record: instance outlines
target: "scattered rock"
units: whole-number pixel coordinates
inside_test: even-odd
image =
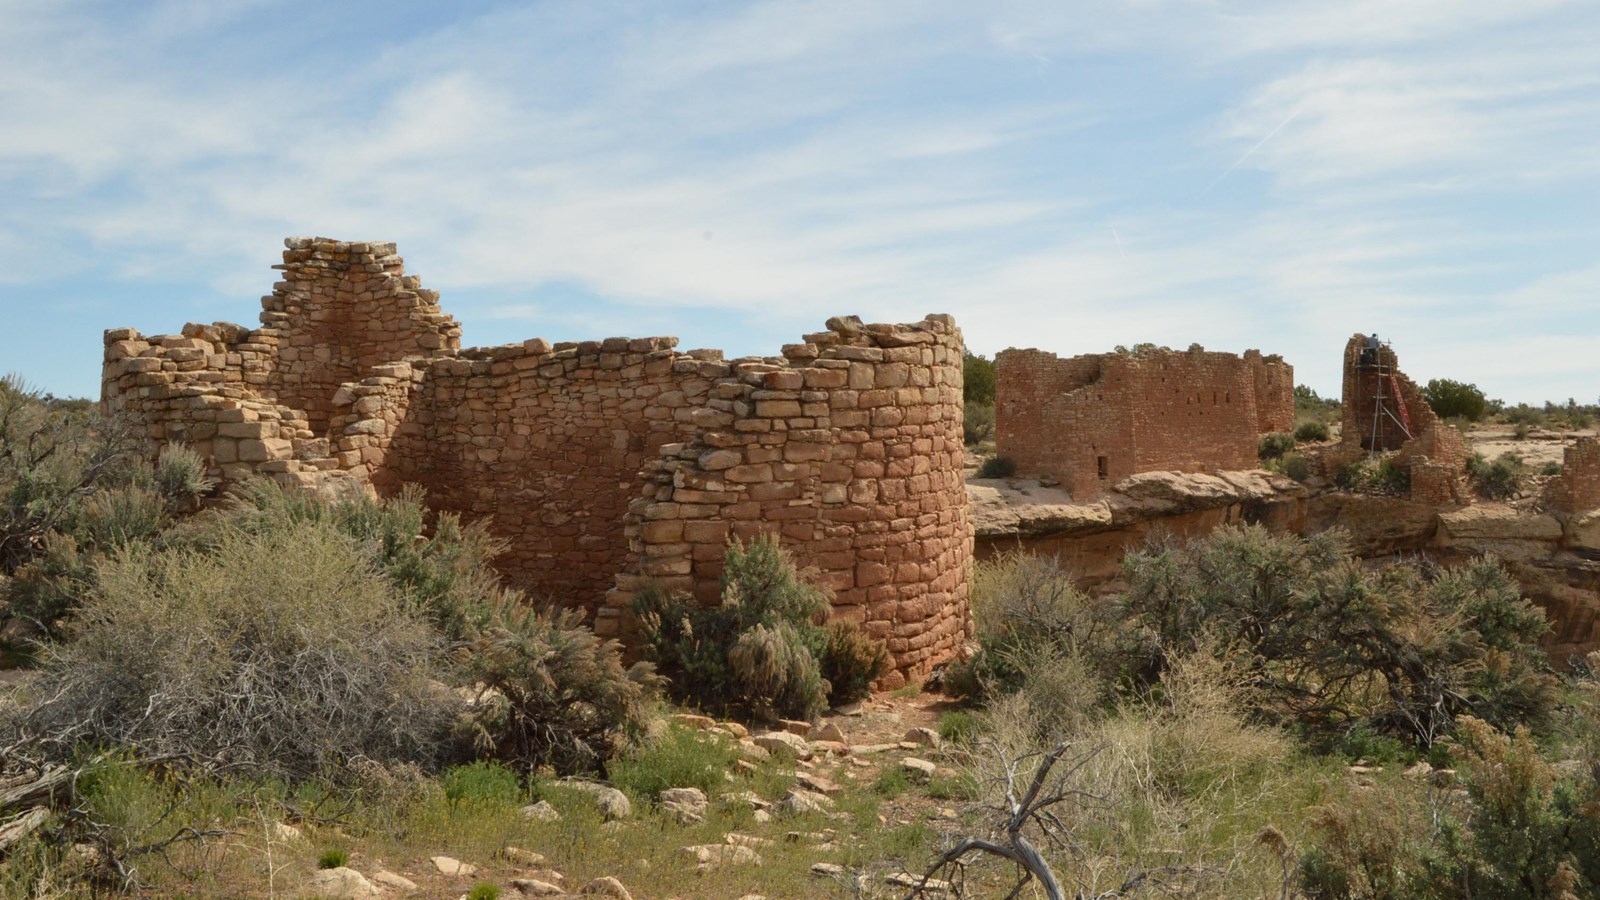
[[[834,806],[832,799],[822,794],[797,788],[790,790],[782,800],[777,804],[780,810],[791,813],[821,812],[831,810]]]
[[[835,756],[848,756],[851,751],[850,745],[844,743],[831,741],[815,741],[810,744],[814,753]]]
[[[762,734],[753,738],[753,742],[756,746],[769,752],[784,752],[797,759],[803,760],[811,758],[813,752],[808,742],[801,736],[785,731],[776,731]]]
[[[893,874],[886,877],[885,882],[892,886],[908,888],[915,888],[921,886],[926,893],[933,894],[941,894],[948,893],[952,887],[950,882],[930,878],[924,884],[922,876],[902,872]]]
[[[628,818],[632,814],[631,803],[623,792],[607,785],[588,781],[574,779],[559,782],[565,786],[586,794],[593,798],[605,819],[609,821]]]
[[[828,723],[820,728],[814,729],[806,735],[808,740],[849,744],[848,740],[842,731],[836,724]]]
[[[731,832],[724,835],[724,843],[735,846],[741,846],[757,848],[772,846],[775,842],[768,838]]]
[[[462,862],[454,858],[446,856],[436,856],[429,859],[438,872],[444,875],[451,876],[457,875],[468,876],[475,874],[477,870],[476,866]]]
[[[676,723],[695,730],[709,730],[717,724],[715,720],[709,717],[686,713],[673,715],[672,720]]]
[[[738,749],[741,754],[747,758],[753,760],[766,760],[771,758],[771,753],[767,749],[756,744],[753,740],[748,739],[744,739],[740,741]]]
[[[910,743],[918,745],[937,748],[941,745],[942,740],[937,732],[930,728],[924,727],[916,727],[907,731],[902,738],[902,743]]]
[[[680,824],[689,825],[704,821],[708,803],[706,795],[698,788],[688,787],[664,790],[661,794],[660,801],[662,811],[673,818]]]
[[[914,778],[924,780],[931,779],[937,771],[937,766],[932,762],[914,757],[907,757],[901,760],[901,767]]]
[[[844,866],[835,863],[819,862],[812,865],[810,869],[812,875],[817,877],[840,878],[844,877],[847,872]]]
[[[292,843],[297,842],[303,839],[303,831],[298,827],[281,822],[279,823],[274,823],[273,830],[274,839],[281,842],[288,843]]]
[[[791,843],[803,843],[815,845],[826,844],[830,839],[830,835],[826,833],[814,832],[805,832],[791,831],[784,834],[784,840]]]
[[[545,800],[541,800],[536,803],[521,808],[520,813],[526,818],[537,821],[546,822],[552,822],[559,821],[561,817],[558,811]]]
[[[740,723],[730,721],[722,723],[722,727],[737,738],[743,738],[748,737],[749,733],[748,729]]]
[[[608,896],[618,900],[633,900],[632,895],[620,881],[612,876],[605,876],[591,881],[580,889],[578,893],[582,894]]]
[[[797,783],[807,789],[818,793],[830,795],[839,793],[842,789],[837,783],[823,776],[811,773],[802,773],[795,778]]]
[[[359,898],[381,896],[381,891],[357,871],[346,867],[318,870],[308,881],[303,896],[310,897],[339,898]]]
[[[547,861],[543,855],[536,852],[513,846],[507,846],[501,851],[501,855],[506,859],[516,864],[533,867],[546,865]]]
[[[696,862],[696,870],[702,874],[725,866],[744,865],[762,865],[762,860],[755,850],[747,846],[726,844],[698,845],[681,848],[680,854]]]
[[[370,880],[376,885],[393,890],[405,892],[417,891],[418,887],[413,881],[398,874],[385,870],[380,870],[372,875]]]
[[[863,715],[865,711],[863,703],[858,701],[835,708],[832,712],[837,715],[851,717],[858,717]]]
[[[511,886],[524,896],[564,896],[566,892],[564,888],[546,881],[532,878],[511,880]]]
[[[780,719],[778,722],[779,727],[782,731],[796,735],[803,738],[808,737],[811,730],[811,723],[797,720],[786,720]]]
[[[1427,761],[1423,760],[1405,769],[1403,773],[1406,777],[1416,779],[1426,779],[1433,773],[1434,769]]]
[[[771,813],[764,809],[759,809],[754,812],[752,816],[753,821],[759,824],[768,824],[772,821],[772,817]]]

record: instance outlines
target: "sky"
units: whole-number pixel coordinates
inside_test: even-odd
[[[287,235],[391,241],[464,328],[465,345],[674,334],[681,345],[768,356],[836,314],[893,322],[952,312],[975,353],[1030,346],[1069,356],[1138,343],[1283,354],[1303,384],[1337,397],[1342,346],[1353,332],[1381,334],[1413,379],[1456,378],[1512,403],[1600,399],[1600,5],[1589,0],[1370,0],[1267,2],[1220,0],[771,0],[767,2],[276,2],[272,0],[0,0],[0,366],[57,395],[97,396],[102,329],[123,326],[170,334],[189,321],[255,323]]]

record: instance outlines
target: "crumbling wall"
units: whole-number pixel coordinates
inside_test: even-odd
[[[784,357],[723,360],[718,351],[679,352],[670,337],[555,344],[540,339],[499,347],[459,350],[459,330],[415,276],[406,275],[392,245],[291,237],[286,243],[284,279],[263,302],[262,328],[189,325],[180,336],[144,337],[129,328],[107,331],[102,404],[145,434],[152,454],[168,441],[191,445],[225,485],[255,475],[314,491],[354,489],[391,494],[410,481],[426,487],[430,507],[485,519],[509,548],[496,567],[537,597],[591,610],[601,633],[627,635],[626,600],[650,577],[714,602],[726,540],[771,531],[835,592],[835,616],[854,619],[887,644],[897,668],[889,683],[925,676],[935,661],[953,654],[968,632],[967,575],[973,548],[962,477],[962,341],[950,317],[936,315],[913,325],[864,325],[854,318],[829,320],[829,329],[784,348]]]
[[[1459,482],[1469,456],[1463,434],[1437,417],[1415,383],[1399,369],[1396,354],[1387,344],[1372,348],[1368,336],[1356,333],[1347,344],[1344,357],[1341,448],[1328,458],[1335,462],[1348,462],[1368,451],[1400,451],[1396,462],[1410,472],[1414,497],[1442,503],[1460,503],[1464,499]],[[1380,394],[1387,411],[1378,410]],[[1437,471],[1421,467],[1424,463],[1439,467]],[[1417,494],[1420,473],[1422,495]]]
[[[1062,359],[1045,351],[1007,349],[996,356],[996,452],[1013,459],[1019,471],[1058,479],[1075,497],[1096,493],[1131,475],[1148,471],[1204,472],[1258,467],[1257,444],[1261,433],[1293,428],[1293,369],[1280,358],[1249,351],[1244,356],[1206,351],[1196,346],[1187,351],[1146,350]]]
[[[373,368],[410,358],[446,356],[459,347],[460,327],[437,306],[438,292],[422,288],[419,277],[407,275],[394,243],[338,241],[305,237],[286,240],[282,278],[271,295],[262,298],[261,334],[276,339],[275,365],[268,367],[258,386],[287,406],[302,410],[312,430],[320,434],[328,428],[335,413],[333,398],[342,385],[364,379]]]
[[[621,629],[627,602],[647,579],[695,594],[702,602],[715,602],[727,540],[777,532],[802,564],[813,566],[834,594],[834,616],[859,622],[869,635],[886,641],[898,671],[888,683],[923,677],[938,660],[953,654],[968,634],[967,579],[973,540],[962,471],[962,339],[950,316],[932,316],[912,325],[863,325],[855,318],[830,319],[827,330],[784,348],[785,359],[734,361],[730,379],[714,385],[703,418],[708,426],[691,440],[666,445],[648,473],[650,483],[629,512],[627,530],[631,549],[638,555],[637,572],[621,576],[599,623],[602,634]]]

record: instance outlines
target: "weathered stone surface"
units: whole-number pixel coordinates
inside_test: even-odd
[[[747,846],[724,844],[698,845],[681,848],[680,854],[696,864],[697,871],[706,872],[727,866],[752,865],[762,865],[762,859],[756,851]]]
[[[1484,504],[1439,514],[1439,541],[1445,545],[1483,540],[1504,541],[1559,541],[1564,534],[1560,521],[1549,515],[1530,515],[1507,506]]]
[[[632,813],[631,803],[623,792],[607,785],[575,779],[560,781],[561,786],[581,792],[591,797],[606,820],[610,821],[628,818]]]
[[[390,890],[404,892],[412,892],[418,890],[418,885],[409,879],[396,873],[385,870],[379,870],[372,875],[371,880],[377,886]]]
[[[660,797],[660,803],[662,812],[672,817],[681,824],[692,824],[704,821],[709,802],[704,792],[697,788],[688,787],[663,790]]]
[[[381,896],[381,891],[356,870],[345,867],[320,870],[311,876],[302,895],[306,897],[337,898],[360,898]]]
[[[613,900],[633,900],[631,893],[618,879],[612,876],[604,876],[593,880],[583,886],[577,893],[585,895],[598,895],[613,898]]]
[[[560,813],[546,801],[541,800],[536,803],[522,807],[520,813],[525,817],[536,821],[549,822],[559,821]]]
[[[807,740],[799,735],[785,731],[777,731],[760,734],[751,740],[758,747],[769,752],[785,753],[797,759],[809,759],[812,755],[812,750]]]
[[[470,876],[476,873],[478,867],[448,856],[435,856],[430,858],[430,862],[440,874],[453,876],[455,875]]]

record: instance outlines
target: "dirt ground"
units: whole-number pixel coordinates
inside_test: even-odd
[[[1514,427],[1509,425],[1492,425],[1473,429],[1467,435],[1470,449],[1483,455],[1486,459],[1493,460],[1506,453],[1515,453],[1530,467],[1537,468],[1547,463],[1562,463],[1565,446],[1571,446],[1579,437],[1596,436],[1597,429],[1567,431],[1539,430],[1530,431],[1525,439],[1517,439]]]

